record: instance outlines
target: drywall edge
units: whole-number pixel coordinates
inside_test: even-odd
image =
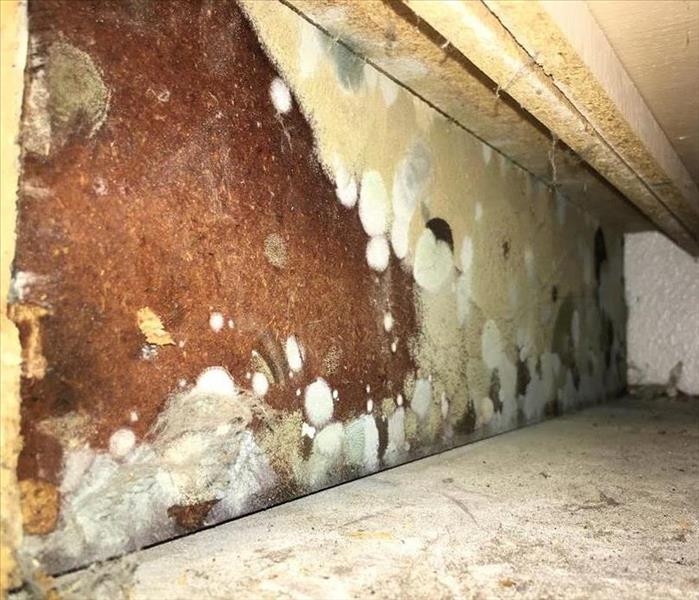
[[[0,502],[2,509],[0,516],[0,598],[4,598],[8,589],[19,583],[15,551],[21,541],[22,531],[16,471],[17,459],[21,445],[19,430],[19,381],[21,361],[21,351],[17,329],[7,316],[7,294],[10,285],[12,262],[14,254],[17,190],[19,170],[19,151],[18,141],[27,42],[26,3],[20,0],[8,0],[0,3],[0,38],[1,42],[0,61],[0,128],[2,132],[0,139],[0,288],[2,296],[2,306],[0,313]]]

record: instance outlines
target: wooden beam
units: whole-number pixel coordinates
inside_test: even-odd
[[[659,228],[689,252],[699,256],[699,213],[695,197],[696,185],[678,168],[681,164],[669,145],[640,144],[639,125],[626,119],[623,111],[595,110],[595,98],[605,98],[605,90],[562,32],[554,35],[558,26],[538,2],[489,2],[454,0],[449,2],[320,0],[285,0],[305,16],[457,122],[538,177],[550,183],[573,202],[629,230]],[[557,65],[562,81],[569,68],[577,77],[569,79],[572,90],[586,89],[573,93],[547,72],[538,55],[555,56],[564,50],[564,59]],[[504,25],[494,7],[519,27],[522,41]],[[531,31],[543,26],[550,37],[535,36]],[[624,199],[631,202],[653,225],[631,210]],[[549,39],[550,47],[537,52],[537,45]]]
[[[688,228],[695,238],[699,237],[699,190],[617,56],[590,12],[586,2],[579,0],[560,2],[545,0],[525,3],[508,0],[484,0],[486,5],[542,69],[553,83],[582,116],[668,209]]]
[[[652,229],[652,223],[618,192],[583,163],[580,158],[553,138],[550,132],[529,115],[500,88],[480,71],[442,36],[401,3],[375,0],[281,0],[310,21],[428,103],[456,123],[493,147],[539,179],[549,184],[573,203],[626,230]]]

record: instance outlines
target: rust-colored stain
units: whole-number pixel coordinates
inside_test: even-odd
[[[168,515],[175,520],[179,526],[186,530],[193,530],[199,528],[203,523],[207,515],[211,509],[218,501],[214,500],[183,506],[173,506],[168,509]]]
[[[11,311],[21,326],[29,306],[36,307],[25,351],[40,348],[46,368],[32,367],[22,380],[22,449],[18,477],[59,485],[62,445],[41,423],[76,412],[88,424],[86,441],[95,449],[106,449],[112,433],[127,426],[142,440],[180,379],[192,382],[202,370],[213,365],[224,366],[241,386],[254,361],[263,360],[274,378],[265,399],[271,408],[286,411],[301,409],[302,399],[295,392],[322,374],[343,396],[333,415],[341,421],[365,411],[367,384],[378,399],[399,393],[406,373],[414,368],[406,343],[391,353],[391,339],[383,330],[383,313],[389,305],[395,318],[394,335],[406,341],[415,333],[412,278],[393,256],[387,270],[378,275],[367,266],[364,251],[367,239],[356,212],[343,209],[316,158],[311,130],[296,105],[280,116],[269,99],[270,82],[278,76],[238,6],[234,2],[129,0],[124,2],[36,0],[28,4],[33,69],[27,74],[36,91],[25,96],[23,165],[15,271],[38,275]],[[294,334],[305,350],[304,370],[290,378],[283,342]],[[172,510],[184,527],[197,526],[209,507]],[[224,327],[211,327],[212,312],[223,316]],[[42,86],[55,94],[53,102],[42,100]]]

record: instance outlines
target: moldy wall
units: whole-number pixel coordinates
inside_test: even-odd
[[[625,386],[625,317],[621,234],[583,212],[279,4],[271,2],[80,2],[37,0],[29,4],[30,53],[23,113],[23,165],[10,314],[19,327],[24,359],[21,384],[23,448],[18,465],[27,551],[52,573],[136,548],[411,459],[531,423],[618,392]]]

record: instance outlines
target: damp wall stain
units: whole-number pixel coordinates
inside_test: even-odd
[[[29,5],[32,66],[27,71],[17,249],[11,298],[26,357],[21,387],[23,448],[17,474],[37,502],[25,503],[29,523],[40,523],[24,544],[52,573],[155,542],[363,474],[528,423],[605,397],[623,387],[623,296],[620,235],[587,215],[560,221],[557,196],[278,3],[162,2],[105,3],[37,0]]]

